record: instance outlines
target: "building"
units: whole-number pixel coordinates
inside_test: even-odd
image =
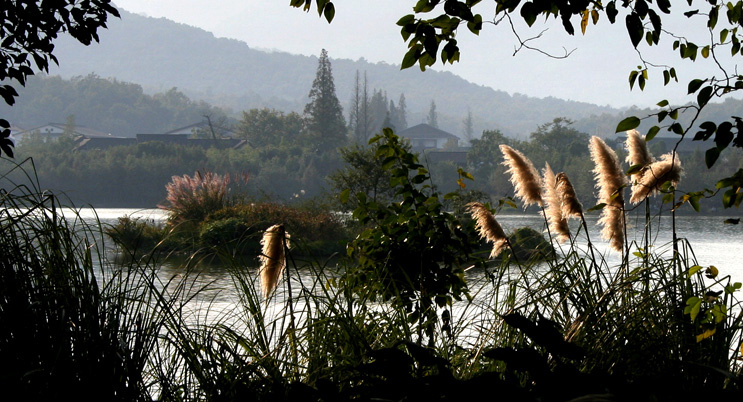
[[[14,133],[12,134],[17,144],[18,143],[22,142],[24,137],[33,134],[38,134],[43,142],[57,140],[62,135],[64,134],[68,124],[60,123],[49,123],[45,125]],[[76,125],[73,128],[73,137],[92,138],[117,138],[108,133],[104,133],[84,126]]]
[[[413,150],[417,151],[431,149],[444,149],[445,147],[454,149],[458,148],[459,137],[455,135],[423,123],[403,130],[398,133],[399,137],[404,138],[409,140]]]

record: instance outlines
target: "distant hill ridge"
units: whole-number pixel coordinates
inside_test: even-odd
[[[257,107],[269,107],[287,111],[301,111],[315,74],[317,58],[278,52],[269,52],[253,49],[242,41],[214,37],[210,32],[161,18],[149,18],[121,10],[121,19],[111,19],[108,30],[100,32],[101,44],[86,47],[68,38],[60,38],[55,49],[61,65],[49,72],[67,78],[92,73],[142,85],[148,93],[163,92],[175,87],[193,98],[231,109],[236,112]],[[413,125],[421,122],[432,100],[438,105],[440,128],[461,136],[463,120],[469,110],[473,112],[476,134],[485,129],[499,129],[508,135],[522,137],[535,130],[537,126],[562,116],[577,120],[608,114],[615,115],[621,111],[609,107],[552,98],[541,99],[522,95],[513,95],[469,82],[448,72],[427,71],[423,73],[416,69],[400,70],[399,66],[362,60],[332,59],[337,95],[346,109],[351,96],[356,71],[367,72],[369,88],[383,89],[395,103],[401,92],[405,94],[409,112],[408,123]]]

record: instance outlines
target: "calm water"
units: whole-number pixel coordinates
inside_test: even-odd
[[[699,264],[703,266],[713,265],[720,269],[721,274],[728,274],[739,281],[743,281],[743,224],[735,225],[722,223],[728,217],[739,218],[740,211],[730,210],[739,214],[728,216],[708,216],[694,215],[677,217],[676,222],[677,236],[689,241]],[[114,224],[120,216],[127,215],[160,223],[164,222],[167,217],[163,210],[151,209],[82,209],[79,215],[84,219],[95,219],[96,215],[103,224]],[[670,253],[671,231],[671,216],[663,216],[654,220],[651,228],[652,236],[651,241],[657,253]],[[508,234],[519,227],[528,226],[540,231],[544,229],[544,220],[536,214],[520,214],[518,215],[500,215],[496,217]],[[604,254],[608,261],[619,261],[621,255],[609,249],[607,244],[600,239],[599,228],[596,224],[598,216],[589,216],[588,223],[591,239]],[[642,244],[642,227],[644,221],[630,214],[628,218],[628,238]],[[219,270],[210,265],[205,271],[206,275],[218,275]],[[570,221],[574,234],[578,228],[578,221]],[[577,243],[585,246],[585,236],[581,234]]]
[[[734,281],[743,282],[743,225],[722,224],[726,217],[693,215],[678,217],[676,222],[678,237],[687,239],[691,245],[698,264],[704,266],[714,265],[719,269],[721,275],[730,275]],[[232,278],[226,269],[213,262],[203,262],[198,265],[198,275],[187,277],[193,289],[205,288],[189,304],[191,313],[197,321],[203,321],[205,312],[216,313],[224,320],[224,313],[232,311],[239,300]],[[163,211],[155,209],[86,209],[79,211],[79,216],[86,221],[94,222],[96,218],[105,225],[115,223],[119,217],[126,215],[149,220],[156,223],[163,223],[167,217]],[[653,243],[655,252],[671,255],[671,242],[670,217],[661,217],[658,225],[658,219],[653,221],[651,245]],[[520,227],[528,226],[540,231],[544,229],[544,220],[536,214],[521,214],[519,215],[501,215],[497,217],[507,234]],[[607,242],[600,240],[599,229],[596,225],[597,217],[590,217],[588,222],[591,239],[604,256],[610,267],[617,266],[621,258],[620,254],[608,248]],[[163,282],[174,278],[176,284],[183,275],[183,261],[173,261],[163,264],[157,273]],[[628,238],[642,244],[642,220],[629,216]],[[245,271],[251,275],[257,275],[257,259],[246,262]],[[469,282],[476,282],[481,274],[472,271],[467,274]],[[586,245],[585,236],[581,233],[578,238],[578,246],[584,249]],[[281,287],[277,290],[277,302],[284,298],[285,289]],[[314,279],[304,274],[302,279],[307,286]],[[570,222],[574,234],[578,228],[578,222]],[[296,282],[294,290],[300,289],[300,284]]]

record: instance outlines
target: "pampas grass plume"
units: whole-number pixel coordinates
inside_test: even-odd
[[[627,138],[625,144],[626,149],[628,153],[626,160],[629,165],[632,166],[638,165],[644,167],[654,162],[654,159],[647,147],[647,143],[644,137],[638,131],[633,129],[626,132],[627,134]]]
[[[593,170],[599,192],[598,196],[599,202],[606,204],[602,211],[598,223],[603,226],[601,233],[602,238],[610,241],[611,247],[621,252],[624,241],[624,214],[623,210],[624,202],[622,189],[626,184],[626,178],[621,168],[616,154],[600,137],[592,136],[590,143],[590,154],[595,166]]]
[[[261,241],[262,247],[262,253],[260,257],[261,265],[259,272],[261,283],[261,291],[266,300],[277,286],[280,277],[286,265],[284,245],[284,240],[287,239],[287,247],[289,237],[282,225],[273,225],[266,230]]]
[[[561,199],[561,203],[562,213],[565,218],[573,217],[580,218],[583,213],[582,205],[576,195],[575,190],[567,175],[562,171],[555,176],[556,184],[556,189]]]
[[[660,160],[649,165],[633,187],[630,202],[636,204],[642,201],[652,194],[657,194],[663,184],[670,181],[675,187],[678,183],[682,173],[681,163],[677,154],[670,153],[662,155]]]
[[[467,203],[467,209],[470,213],[475,221],[476,228],[481,238],[485,239],[493,244],[493,248],[489,258],[494,258],[500,254],[507,245],[507,237],[504,231],[491,212],[481,203],[477,202]]]
[[[507,145],[500,145],[500,149],[504,156],[504,160],[503,164],[508,168],[506,173],[510,174],[510,180],[515,188],[515,195],[522,200],[525,208],[533,204],[543,205],[541,190],[542,189],[540,177],[538,172],[529,159],[524,156],[521,152]]]
[[[557,183],[556,176],[547,162],[543,171],[543,177],[545,200],[546,207],[545,211],[551,231],[556,234],[558,242],[563,242],[570,239],[570,234],[568,222],[566,218],[563,214],[562,203],[562,198],[557,189]]]

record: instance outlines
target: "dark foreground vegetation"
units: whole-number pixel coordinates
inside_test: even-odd
[[[295,225],[289,212],[277,207],[277,215],[287,213],[282,230],[270,229],[273,238],[263,241],[261,273],[249,268],[255,258],[232,253],[218,240],[212,250],[230,271],[239,297],[227,312],[209,304],[195,315],[188,303],[204,289],[194,288],[190,259],[178,276],[163,278],[153,255],[132,258],[124,265],[110,265],[101,253],[104,236],[100,227],[59,213],[60,200],[37,189],[3,182],[2,255],[0,283],[0,383],[8,400],[50,400],[66,394],[81,400],[263,400],[267,401],[412,400],[466,400],[471,399],[565,401],[586,396],[625,401],[664,401],[741,397],[741,309],[735,295],[741,286],[713,268],[696,266],[690,245],[678,240],[669,245],[611,243],[625,255],[619,266],[609,266],[589,241],[586,249],[574,242],[586,234],[566,232],[559,227],[555,208],[582,221],[582,207],[563,190],[559,203],[536,187],[541,184],[528,160],[511,147],[502,148],[520,200],[545,206],[553,247],[543,249],[545,264],[530,266],[526,256],[512,253],[515,240],[501,230],[488,204],[468,202],[466,209],[473,212],[474,223],[448,213],[441,202],[456,195],[441,196],[430,184],[429,173],[389,130],[374,139],[377,161],[391,174],[396,201],[376,202],[362,193],[341,195],[343,201],[355,200],[354,219],[362,226],[337,267],[315,262],[298,264],[295,256],[302,243],[282,238]],[[248,215],[268,206],[222,206],[212,222]],[[592,139],[594,161],[605,168],[596,175],[611,175],[611,153]],[[465,228],[474,226],[493,247],[494,261],[478,251],[481,242]],[[268,269],[279,268],[277,290],[258,283]],[[605,211],[623,207],[610,192]],[[174,224],[187,224],[184,215],[172,214]],[[462,185],[469,181],[469,173],[458,171]],[[662,257],[651,250],[673,249]],[[622,215],[606,212],[608,218],[620,220]],[[653,223],[655,214],[649,211],[647,224]],[[667,184],[658,190],[673,195]],[[263,211],[266,221],[275,216]]]

